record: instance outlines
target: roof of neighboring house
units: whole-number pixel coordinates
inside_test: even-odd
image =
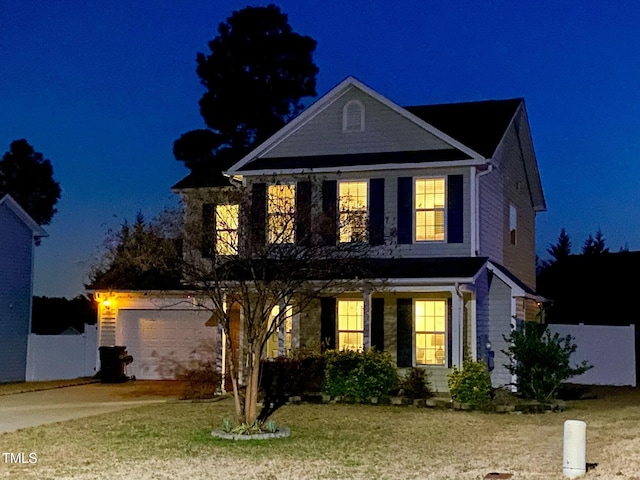
[[[492,156],[504,135],[518,108],[523,102],[523,98],[480,101],[403,107],[408,111],[477,152],[488,158]]]
[[[4,205],[18,217],[32,232],[35,239],[49,236],[46,232],[13,198],[13,197],[7,194],[0,199],[0,206]]]

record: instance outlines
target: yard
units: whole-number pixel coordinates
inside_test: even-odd
[[[570,402],[566,412],[535,415],[504,415],[407,407],[340,405],[289,405],[276,412],[275,420],[292,428],[291,438],[267,441],[235,442],[213,439],[210,430],[221,425],[223,418],[232,414],[232,400],[209,403],[170,403],[139,408],[0,435],[0,451],[14,453],[37,454],[37,463],[9,464],[0,455],[0,478],[35,479],[188,479],[211,478],[290,479],[482,479],[488,472],[511,472],[514,479],[561,479],[563,422],[568,418],[587,421],[587,463],[598,463],[585,479],[640,479],[640,392],[633,389],[599,389],[599,399]]]

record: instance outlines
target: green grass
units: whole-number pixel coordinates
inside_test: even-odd
[[[210,430],[221,426],[223,418],[233,414],[231,399],[215,403],[176,403],[156,405],[82,419],[0,435],[0,450],[12,452],[37,452],[39,462],[34,465],[6,465],[0,460],[0,478],[37,479],[90,479],[113,478],[152,479],[246,478],[255,479],[407,479],[482,479],[487,472],[497,471],[514,473],[514,479],[562,479],[562,423],[567,419],[587,420],[587,463],[599,463],[597,467],[586,478],[638,479],[640,440],[640,394],[635,390],[609,390],[601,390],[602,399],[570,402],[568,412],[534,415],[504,415],[384,406],[332,405],[288,405],[274,415],[276,422],[291,427],[291,438],[265,441],[227,441],[211,437]]]
[[[33,382],[20,382],[0,383],[0,395],[4,395],[37,391],[52,389],[85,384],[90,383],[96,383],[99,381],[88,377],[65,380],[41,381]]]

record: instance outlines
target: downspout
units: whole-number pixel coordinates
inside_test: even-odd
[[[480,242],[479,219],[479,185],[480,177],[487,175],[493,171],[493,164],[488,162],[486,165],[486,169],[479,171],[476,167],[472,167],[472,172],[474,173],[475,180],[472,184],[472,194],[474,199],[473,206],[472,219],[471,217],[473,235],[472,242],[472,256],[478,256],[480,251]]]

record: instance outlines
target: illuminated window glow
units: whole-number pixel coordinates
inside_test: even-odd
[[[287,305],[284,312],[284,322],[280,328],[284,327],[284,354],[290,352],[292,347],[292,312],[293,310],[291,305]],[[267,341],[266,352],[268,358],[275,358],[280,355],[279,344],[279,331],[277,331],[271,335]],[[275,306],[272,310],[269,322],[270,328],[274,328],[273,326],[274,322],[282,320],[279,316],[280,310],[279,306]]]
[[[295,185],[291,184],[285,184],[283,185],[269,185],[267,195],[268,239],[268,243],[293,243],[295,239]]]
[[[447,344],[446,339],[446,300],[416,300],[414,306],[415,315],[416,361],[416,365],[445,365]]]
[[[427,179],[416,179],[415,184],[415,211],[416,217],[415,226],[415,233],[416,241],[443,241],[445,238],[445,178],[429,178]]]
[[[339,350],[351,350],[358,351],[363,349],[364,345],[364,304],[363,300],[338,300],[337,305],[338,349]]]
[[[215,207],[216,241],[216,253],[219,255],[237,255],[238,251],[238,229],[239,205],[227,204],[222,204]]]
[[[339,215],[339,238],[341,243],[352,242],[367,242],[367,212],[368,206],[367,181],[344,181],[338,183]]]

